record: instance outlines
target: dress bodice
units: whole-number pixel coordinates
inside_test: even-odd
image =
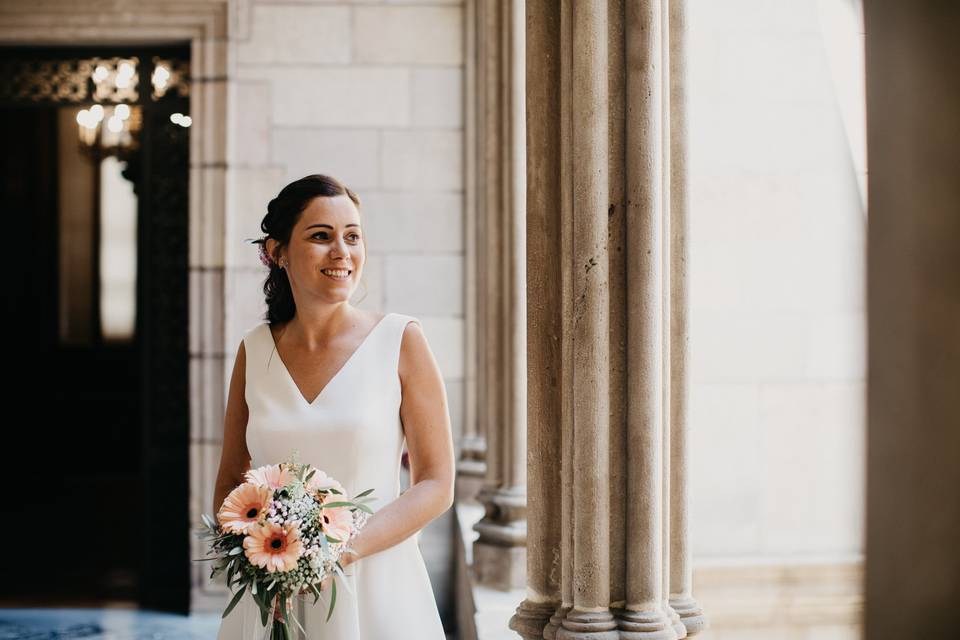
[[[350,357],[312,402],[306,400],[279,356],[269,324],[265,322],[248,331],[244,338],[246,357],[246,380],[245,397],[249,413],[245,440],[254,467],[286,461],[295,450],[299,451],[299,462],[312,464],[340,482],[351,497],[373,487],[375,500],[368,504],[374,511],[398,496],[400,488],[399,465],[403,442],[403,432],[399,414],[401,391],[398,369],[402,336],[407,323],[416,318],[389,312],[372,329]]]
[[[366,504],[374,513],[400,497],[400,465],[404,434],[399,412],[402,396],[398,367],[403,333],[412,316],[389,312],[379,321],[317,397],[308,403],[280,358],[268,323],[259,323],[244,334],[246,388],[244,394],[249,413],[246,430],[246,442],[253,468],[285,461],[298,451],[297,462],[311,464],[341,483],[350,498],[370,488],[374,499]],[[303,623],[307,640],[444,640],[445,636],[427,569],[418,545],[419,535],[415,534],[390,547],[361,558],[348,566],[330,620],[326,619],[329,603],[327,595],[314,605],[312,595],[295,598],[295,617]],[[268,631],[260,623],[260,613],[250,594],[245,594],[233,611],[222,620],[217,640],[262,640]]]

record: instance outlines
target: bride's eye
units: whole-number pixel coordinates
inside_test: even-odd
[[[313,234],[311,237],[315,238],[319,236],[323,239],[327,239],[327,232],[321,231]],[[360,235],[356,233],[351,233],[348,237],[353,239],[354,243],[360,239]]]

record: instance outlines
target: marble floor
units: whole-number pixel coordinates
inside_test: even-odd
[[[62,639],[113,640],[215,640],[221,617],[216,613],[185,616],[123,608],[0,608],[0,640],[58,640]]]
[[[215,640],[221,617],[215,613],[186,616],[144,611],[128,608],[0,608],[0,640],[65,640],[70,639],[99,640]],[[456,640],[456,635],[450,633],[446,640]]]

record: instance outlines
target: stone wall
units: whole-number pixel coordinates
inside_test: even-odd
[[[851,4],[755,0],[723,5],[705,0],[690,0],[689,66],[692,302],[691,353],[692,363],[690,462],[691,535],[696,573],[694,592],[713,622],[712,637],[747,637],[750,627],[768,638],[797,632],[818,618],[827,626],[812,637],[851,637],[862,603],[860,576],[863,550],[866,326],[864,293],[866,216],[858,188],[858,153],[845,129],[843,96],[831,79],[830,41],[825,41],[818,4]],[[847,32],[855,46],[863,46],[857,34]],[[862,142],[864,122],[848,123],[857,128]]]

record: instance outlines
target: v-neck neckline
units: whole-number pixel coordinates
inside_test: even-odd
[[[368,342],[372,335],[383,325],[390,313],[385,313],[377,322],[343,364],[329,380],[315,397],[312,401],[308,401],[304,395],[300,387],[296,382],[280,355],[269,323],[263,323],[271,344],[273,347],[285,377],[293,387],[297,395],[308,407],[312,407],[316,404],[329,388],[352,362]]]

